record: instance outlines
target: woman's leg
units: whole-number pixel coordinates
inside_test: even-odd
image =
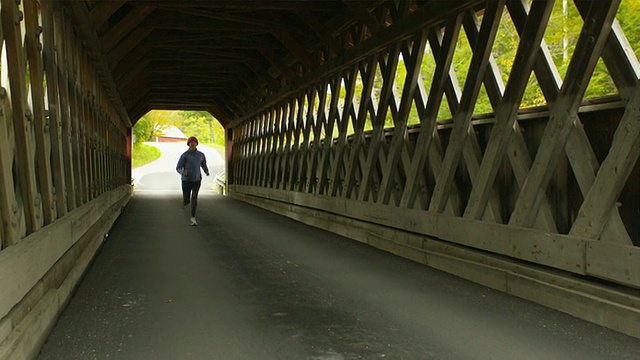
[[[196,210],[197,206],[197,201],[199,190],[201,186],[201,181],[196,181],[198,182],[192,182],[191,185],[191,217],[195,217]]]
[[[189,201],[192,187],[190,182],[186,181],[182,181],[182,187],[183,201],[183,205],[185,206],[189,204]]]

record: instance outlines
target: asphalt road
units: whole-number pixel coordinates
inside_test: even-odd
[[[497,359],[640,359],[640,340],[632,338],[520,299],[475,284],[229,198],[206,191],[202,195],[198,212],[199,226],[188,226],[188,213],[181,212],[179,191],[136,191],[41,351],[39,359]]]

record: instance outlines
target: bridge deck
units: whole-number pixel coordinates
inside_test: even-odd
[[[368,359],[375,358],[404,359],[609,359],[640,358],[640,341],[556,311],[478,285],[226,197],[208,193],[201,194],[197,228],[188,226],[188,213],[181,212],[179,192],[147,192],[137,191],[114,228],[41,351],[40,359],[106,359]]]

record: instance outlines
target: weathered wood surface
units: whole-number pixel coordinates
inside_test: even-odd
[[[114,101],[94,59],[90,58],[77,26],[59,1],[2,1],[0,8],[0,39],[2,43],[0,90],[0,358],[33,358],[51,326],[102,242],[105,233],[113,223],[131,194],[129,183],[128,141],[130,121]]]
[[[87,218],[99,218],[96,200],[130,182],[131,116],[139,116],[154,107],[207,109],[227,123],[227,181],[233,193],[258,201],[272,201],[286,207],[338,216],[366,227],[343,231],[365,237],[385,248],[418,246],[415,237],[403,236],[410,244],[392,244],[383,237],[409,233],[422,239],[436,238],[449,243],[586,277],[595,276],[627,287],[640,288],[637,263],[640,243],[638,169],[640,130],[638,123],[640,64],[615,17],[620,1],[577,1],[573,4],[584,21],[567,73],[561,76],[543,36],[553,2],[501,1],[309,1],[305,7],[294,1],[260,2],[268,11],[282,11],[295,20],[284,24],[266,15],[249,18],[257,10],[237,1],[182,1],[179,6],[160,1],[0,1],[2,53],[0,95],[0,257],[15,257],[20,278],[34,285],[68,243],[46,244],[44,229],[66,229],[65,220],[79,209],[91,209]],[[520,49],[507,75],[501,73],[493,39],[508,14]],[[610,101],[586,99],[584,95],[598,60],[602,60],[617,91]],[[547,105],[523,110],[522,96],[533,76]],[[453,68],[458,42],[464,38],[472,48],[468,69]],[[12,289],[0,304],[6,311],[31,289]],[[478,97],[487,96],[493,113],[476,114]],[[193,68],[208,82],[197,85],[184,79]],[[15,324],[0,318],[0,336],[13,330]],[[195,64],[189,70],[174,66],[179,55]],[[453,262],[447,255],[431,255],[434,265]],[[190,34],[189,40],[175,36],[175,30]],[[424,255],[413,248],[408,255],[417,259]],[[324,23],[317,14],[336,15]],[[501,280],[483,278],[500,288]],[[442,118],[442,109],[450,111],[450,119]],[[527,279],[514,284],[524,290]],[[220,7],[230,6],[233,13],[225,13]],[[16,253],[29,247],[29,256]]]
[[[356,38],[348,62],[331,70],[321,66],[321,76],[303,92],[283,91],[279,100],[266,101],[269,107],[235,123],[231,189],[237,193],[295,205],[444,240],[578,274],[598,277],[640,289],[633,262],[640,244],[640,230],[632,217],[640,201],[628,186],[637,172],[639,131],[638,126],[638,62],[614,16],[621,2],[578,2],[575,6],[585,20],[565,78],[560,75],[543,37],[553,6],[552,2],[533,2],[531,10],[525,1],[491,2],[482,12],[482,24],[474,12],[459,8],[442,22],[417,27],[411,11],[391,11],[385,19],[388,29],[373,24],[381,19],[366,15],[357,4],[352,6],[359,22],[350,34],[367,27],[371,37]],[[505,83],[491,49],[498,26],[504,19],[503,13],[509,15],[518,37],[518,51]],[[607,105],[589,106],[584,95],[597,62],[602,58],[620,95]],[[474,49],[464,86],[460,86],[452,64],[457,40],[464,35]],[[548,106],[522,110],[522,97],[533,76]],[[481,89],[484,88],[494,113],[480,117],[473,111]],[[412,35],[400,39],[379,34],[393,34],[394,24],[411,24]],[[432,78],[423,78],[423,56],[432,56],[435,64]],[[442,103],[451,109],[452,119],[447,122],[438,118]],[[599,137],[594,124],[616,134],[609,140]],[[606,256],[628,259],[607,267]],[[419,124],[409,124],[409,117],[418,114]],[[401,66],[403,79],[397,79]]]

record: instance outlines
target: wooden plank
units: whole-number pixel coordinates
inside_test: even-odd
[[[123,63],[122,66],[130,69],[132,62],[122,60],[131,56],[140,59],[140,56],[130,55],[140,52],[144,54],[148,53],[151,48],[149,44],[150,42],[149,35],[155,30],[150,27],[138,27],[133,29],[130,34],[112,48],[112,50],[105,54],[111,69],[117,68],[119,64]],[[116,74],[120,72],[114,71]]]
[[[471,127],[463,151],[463,155],[465,160],[467,171],[473,187],[473,185],[476,182],[481,160],[482,160],[482,151],[479,144],[476,133],[472,125]],[[496,194],[492,186],[491,192],[486,209],[482,215],[482,219],[489,222],[503,223],[500,211],[500,205]]]
[[[292,146],[290,147],[291,151],[289,165],[290,169],[289,173],[288,188],[290,190],[294,190],[299,179],[295,178],[298,172],[299,162],[299,154],[301,150],[301,135],[303,127],[304,109],[304,104],[305,92],[301,91],[298,95],[296,100],[296,110],[294,124],[295,124],[292,129]]]
[[[260,155],[258,161],[259,173],[258,186],[264,186],[267,176],[267,159],[269,155],[269,148],[268,142],[271,141],[271,131],[268,125],[270,121],[270,112],[265,111],[261,116],[262,130],[260,145]]]
[[[132,125],[128,115],[123,105],[115,84],[110,75],[109,68],[102,52],[99,47],[100,42],[91,21],[91,16],[86,6],[86,3],[72,0],[63,0],[63,4],[68,11],[67,13],[72,18],[75,23],[75,29],[83,40],[86,47],[86,51],[91,57],[93,63],[99,74],[102,74],[100,78],[121,119],[128,126]]]
[[[365,40],[356,47],[345,51],[343,56],[328,61],[321,65],[311,74],[300,77],[287,91],[275,94],[264,102],[264,107],[268,107],[304,87],[308,84],[316,82],[320,79],[330,76],[338,70],[344,71],[362,58],[382,50],[389,46],[406,38],[406,35],[422,31],[441,22],[443,18],[457,14],[461,11],[482,3],[480,0],[467,0],[463,1],[433,1],[424,6],[418,8],[407,17],[399,20],[386,30],[385,41],[381,41],[376,37]],[[230,124],[233,127],[251,117],[250,113],[236,119]]]
[[[387,226],[393,229],[434,237],[458,244],[544,265],[574,273],[584,275],[586,270],[585,253],[588,240],[580,237],[549,233],[542,230],[521,228],[452,216],[448,216],[431,212],[343,198],[337,199],[328,195],[323,196],[260,188],[238,186],[233,190],[238,192],[331,213],[379,225]],[[625,279],[617,279],[624,283]]]
[[[278,135],[278,141],[276,149],[276,153],[274,165],[274,179],[273,188],[279,188],[280,184],[280,179],[283,175],[282,174],[282,169],[281,164],[283,160],[283,156],[285,141],[286,131],[285,133],[287,114],[288,109],[286,101],[278,106],[278,113],[276,131]]]
[[[591,76],[609,33],[610,26],[614,18],[620,1],[610,2],[592,2],[588,17],[579,38],[557,101],[552,107],[549,121],[547,125],[531,170],[521,190],[510,220],[510,225],[529,227],[533,222],[540,205],[540,202],[550,180],[556,164],[563,152],[564,146],[577,118],[577,111]]]
[[[485,76],[483,83],[489,100],[491,105],[494,110],[498,108],[502,100],[504,91],[504,84],[502,80],[501,72],[494,57],[490,56],[488,60]],[[471,189],[477,180],[477,174],[481,164],[483,154],[477,139],[475,131],[471,125],[467,142],[463,150],[464,157],[469,176],[472,183]],[[469,43],[473,50],[478,41],[481,23],[475,12],[469,11],[465,17],[463,24]],[[497,193],[492,186],[488,200],[487,208],[481,218],[491,222],[503,223],[500,211],[500,204]]]
[[[62,151],[62,126],[61,119],[60,98],[59,94],[60,86],[58,75],[59,59],[56,55],[56,49],[60,46],[55,42],[56,37],[54,32],[60,31],[60,24],[54,24],[55,18],[54,11],[57,11],[52,3],[46,1],[41,3],[42,22],[43,30],[43,63],[47,80],[47,89],[48,111],[51,140],[51,169],[55,193],[56,213],[58,218],[64,216],[67,212],[66,184],[64,173],[64,157]]]
[[[417,108],[420,113],[425,106],[421,91],[422,77],[420,70],[426,46],[428,30],[417,34],[414,38],[401,43],[402,56],[407,73],[401,94],[396,94],[396,103],[400,104],[397,109],[391,110],[394,124],[393,134],[388,148],[381,158],[381,175],[382,179],[376,198],[377,202],[397,205],[401,200],[403,187],[405,180],[400,176],[400,172],[405,172],[410,166],[412,156],[411,151],[412,144],[409,140],[407,126],[409,115],[413,107]]]
[[[60,97],[60,108],[61,112],[60,117],[62,135],[61,139],[65,181],[66,187],[60,190],[64,192],[67,202],[67,210],[70,211],[77,207],[75,170],[73,155],[72,130],[73,130],[71,115],[71,100],[69,75],[69,51],[70,41],[63,41],[67,34],[69,25],[63,15],[61,10],[54,12],[55,19],[55,23],[59,25],[59,29],[55,34],[55,43],[59,44],[60,64],[58,68],[58,79],[60,79],[60,87],[59,91]]]
[[[330,178],[332,181],[329,191],[330,196],[336,196],[338,192],[343,186],[343,180],[341,176],[344,166],[344,160],[346,149],[348,145],[347,135],[348,127],[348,123],[354,112],[353,107],[353,102],[356,85],[357,74],[357,67],[355,66],[347,72],[343,81],[345,82],[346,94],[344,98],[342,99],[344,102],[341,114],[338,117],[338,125],[339,135],[336,146],[334,162],[331,167]],[[333,95],[339,97],[339,93]]]
[[[260,52],[267,60],[278,72],[285,80],[289,83],[293,82],[297,77],[296,73],[282,60],[281,55],[268,48],[259,49]]]
[[[446,81],[450,78],[451,65],[462,23],[463,13],[448,22],[444,29],[444,37],[441,31],[432,28],[429,33],[429,42],[433,48],[437,47],[438,52],[434,52],[436,66],[429,90],[425,113],[421,117],[420,132],[416,141],[416,145],[415,154],[411,165],[407,172],[407,181],[401,201],[400,207],[413,207],[419,187],[419,183],[417,180],[418,174],[422,172],[429,155],[429,151],[434,134],[436,130],[437,116],[444,94]]]
[[[8,95],[4,88],[0,88],[0,157],[0,196],[3,200],[0,204],[0,250],[17,243],[20,237],[18,225],[18,206],[15,195],[15,187],[13,175],[13,166],[15,151],[15,142],[12,116],[10,116],[11,112],[11,107]]]
[[[308,10],[304,9],[295,10],[295,14],[308,26],[312,29],[312,30],[324,44],[327,44],[330,50],[336,54],[342,53],[342,46],[325,27],[322,23],[315,18]]]
[[[495,110],[496,116],[496,122],[492,128],[489,141],[476,179],[473,186],[465,213],[465,217],[476,219],[481,218],[494,186],[496,176],[505,153],[509,145],[519,109],[529,78],[536,60],[542,39],[553,8],[553,2],[534,2],[527,19],[518,47],[515,58],[500,106]]]
[[[379,62],[383,78],[383,84],[381,89],[377,113],[373,121],[373,130],[368,148],[366,159],[364,163],[364,168],[358,199],[363,201],[367,201],[372,191],[373,179],[375,172],[375,167],[379,159],[382,146],[384,142],[384,127],[386,118],[395,99],[393,96],[394,82],[399,61],[402,44],[398,43],[384,56],[380,57]]]
[[[341,91],[342,79],[342,75],[337,75],[332,78],[330,84],[331,99],[329,107],[328,120],[325,133],[325,137],[323,140],[323,149],[318,171],[320,179],[316,194],[323,194],[327,192],[330,186],[329,182],[330,178],[331,165],[330,163],[333,145],[333,133],[339,113],[339,109],[338,107],[340,99],[339,95]]]
[[[93,27],[96,29],[100,28],[106,21],[126,3],[129,1],[127,0],[111,0],[107,1],[101,1],[97,2],[95,7],[91,9],[90,15],[93,23]]]
[[[126,202],[130,194],[127,188],[122,187],[106,194],[73,213],[49,225],[46,231],[39,231],[30,235],[18,244],[0,252],[0,286],[3,290],[0,294],[0,318],[4,318],[9,312],[43,277],[68,249],[74,245],[84,234],[104,216],[106,210],[117,204],[121,205]]]
[[[272,153],[273,153],[273,157],[271,161],[271,166],[270,183],[269,187],[276,188],[278,183],[279,163],[280,153],[280,149],[282,145],[282,141],[284,134],[281,130],[281,124],[283,116],[284,109],[280,106],[276,106],[274,112],[275,110],[274,127],[274,143]]]
[[[297,176],[297,183],[294,189],[296,191],[303,191],[308,185],[309,179],[307,176],[307,170],[310,166],[309,162],[310,148],[310,142],[311,132],[314,127],[315,118],[314,113],[315,106],[314,105],[316,97],[316,90],[314,87],[310,87],[304,94],[306,101],[303,106],[302,117],[303,122],[302,127],[302,142],[299,149]]]
[[[314,59],[307,49],[287,31],[274,31],[272,34],[293,54],[295,55],[297,59],[309,69],[315,69],[319,65],[315,58]]]
[[[390,146],[389,153],[383,168],[382,181],[378,203],[388,204],[390,200],[392,190],[395,184],[395,170],[402,156],[403,147],[407,139],[407,122],[413,103],[417,87],[417,81],[420,75],[420,69],[427,41],[428,30],[423,30],[417,34],[411,39],[413,47],[409,58],[405,52],[403,52],[404,63],[407,68],[407,73],[403,87],[399,109],[394,122],[394,131]]]
[[[30,76],[32,113],[34,122],[35,156],[36,174],[38,178],[39,192],[41,197],[44,225],[50,224],[56,217],[56,207],[52,179],[52,172],[50,160],[51,156],[50,129],[50,123],[45,120],[45,107],[44,70],[42,58],[40,36],[41,30],[38,19],[38,9],[35,1],[27,0],[24,3],[25,32],[25,45],[27,52]]]
[[[261,114],[256,120],[253,121],[257,123],[258,130],[257,137],[255,141],[255,154],[254,165],[256,173],[253,180],[253,185],[258,185],[262,182],[263,176],[263,164],[262,160],[264,156],[265,147],[265,143],[264,139],[266,128],[266,122],[265,115]]]
[[[87,201],[86,181],[84,181],[84,174],[86,174],[86,164],[82,155],[84,148],[84,130],[82,122],[80,120],[82,116],[82,99],[78,88],[79,84],[79,56],[76,42],[66,41],[72,45],[67,47],[67,65],[69,69],[69,101],[71,125],[71,144],[74,170],[75,184],[77,193],[76,200],[76,206],[84,205]],[[66,35],[68,39],[75,39],[76,37],[71,24],[68,24]]]
[[[360,0],[342,0],[346,5],[354,11],[355,16],[361,23],[367,27],[374,36],[382,30],[383,30],[383,26],[369,11]]]
[[[561,82],[560,76],[553,62],[548,46],[542,40],[535,64],[534,71],[539,84],[548,104],[553,104],[557,99]],[[511,165],[519,188],[521,189],[531,168],[532,160],[528,149],[522,134],[520,127],[516,121],[513,128],[514,134],[509,145],[508,154]],[[554,217],[546,193],[541,200],[541,206],[534,223],[534,227],[552,232],[557,232],[557,228]],[[507,5],[511,18],[519,34],[523,33],[528,16],[525,6],[522,2],[508,2]]]
[[[297,130],[297,123],[296,119],[300,110],[299,105],[299,93],[296,97],[291,99],[289,105],[288,123],[286,129],[286,137],[284,149],[283,174],[281,186],[280,189],[288,189],[288,185],[292,183],[293,167],[293,157],[294,153],[293,149],[297,144],[297,136],[296,138]]]
[[[640,66],[618,22],[614,21],[607,41],[603,50],[602,57],[607,68],[623,99],[628,100],[633,97],[636,91],[637,80],[640,75]],[[599,167],[588,139],[582,127],[577,124],[574,128],[567,142],[566,151],[584,197],[595,181],[595,175],[598,171]],[[620,216],[618,207],[614,205],[611,209],[611,214],[600,235],[600,240],[611,241],[626,244],[633,243]],[[588,10],[584,3],[577,3],[581,16],[586,16]]]
[[[153,6],[135,6],[131,11],[127,12],[127,15],[115,25],[109,29],[109,31],[100,37],[100,46],[104,54],[111,52],[116,45],[142,23],[155,9]]]
[[[625,112],[615,133],[611,147],[598,172],[596,177],[585,198],[569,234],[594,239],[598,239],[610,218],[612,209],[617,207],[616,202],[619,196],[640,156],[640,97],[640,86],[637,86],[634,96],[630,100],[626,107]]]
[[[504,6],[505,1],[495,1],[487,4],[478,39],[472,57],[459,108],[453,119],[454,126],[449,144],[446,151],[442,169],[436,183],[430,205],[430,211],[441,213],[446,205],[455,171],[461,158],[470,127],[470,122],[484,76],[489,58]]]
[[[633,96],[636,86],[637,79],[640,78],[640,65],[632,47],[626,38],[617,20],[614,20],[611,25],[611,29],[602,54],[602,58],[608,70],[611,77],[619,91],[621,96],[626,100]],[[583,19],[588,15],[589,7],[587,2],[578,1],[574,3]]]
[[[255,121],[248,121],[245,127],[245,132],[242,137],[242,145],[244,152],[242,157],[243,167],[243,182],[248,185],[252,183],[253,179],[252,176],[253,170],[252,166],[253,160],[253,144],[254,146],[253,135],[256,126]]]
[[[284,187],[286,176],[286,164],[288,160],[288,146],[290,145],[289,126],[291,119],[290,119],[294,110],[292,109],[293,105],[290,101],[283,104],[284,108],[282,114],[279,131],[281,134],[278,155],[279,161],[277,171],[278,176],[275,188],[284,189]]]
[[[20,24],[21,17],[16,1],[2,0],[1,5],[2,26],[7,48],[7,56],[11,94],[11,102],[13,110],[13,121],[15,125],[16,150],[16,165],[20,182],[25,212],[26,224],[28,233],[33,233],[42,227],[43,220],[40,194],[38,192],[35,170],[34,153],[33,127],[31,116],[32,111],[29,107],[27,99],[26,69],[25,68],[26,60],[24,56],[22,44],[23,39]]]
[[[640,250],[637,246],[629,245],[617,244],[609,242],[595,241],[591,241],[587,243],[586,254],[586,273],[601,278],[630,285],[640,289]]]
[[[513,128],[514,134],[511,139],[507,152],[517,185],[521,189],[531,168],[532,160],[519,125],[516,121]],[[542,199],[540,210],[534,222],[534,228],[545,230],[554,233],[558,233],[557,228],[548,198],[546,196]]]
[[[276,138],[277,134],[275,132],[275,115],[276,111],[273,109],[269,109],[266,113],[267,118],[266,141],[264,161],[264,168],[265,174],[261,186],[266,187],[271,187],[272,179],[273,161],[275,157],[275,152]]]
[[[307,184],[304,191],[308,193],[314,193],[319,183],[318,175],[318,171],[322,156],[322,130],[327,129],[326,104],[329,85],[327,79],[321,83],[317,85],[318,109],[318,113],[315,118],[314,137],[311,147],[311,157],[307,171]],[[330,136],[329,134],[325,134],[325,139]]]
[[[352,142],[349,157],[346,163],[345,178],[343,197],[349,197],[356,187],[356,173],[360,168],[360,157],[362,153],[364,145],[364,129],[368,114],[367,109],[371,102],[371,96],[375,79],[378,60],[378,55],[374,55],[360,65],[360,72],[362,79],[362,91],[360,95],[360,100],[358,106],[357,116],[354,128],[355,133]]]

